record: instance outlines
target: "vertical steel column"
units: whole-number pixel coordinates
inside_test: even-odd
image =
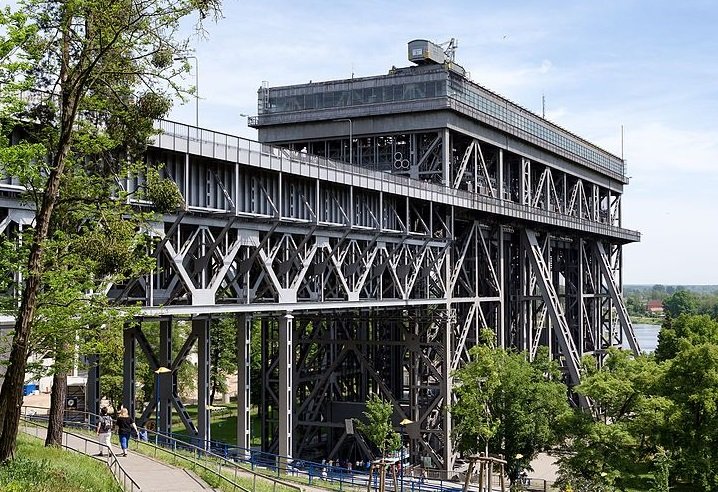
[[[501,200],[504,200],[504,168],[503,149],[499,149],[498,160],[498,190],[499,196],[497,197]]]
[[[159,387],[158,393],[159,397],[158,419],[158,432],[169,435],[171,431],[172,397],[172,393],[173,383],[176,377],[175,373],[171,372],[160,373],[156,376]],[[172,326],[173,318],[162,318],[159,323],[159,366],[170,369],[172,365],[172,348],[171,344],[172,338]]]
[[[279,455],[283,458],[291,458],[293,451],[292,433],[293,429],[293,360],[294,356],[293,349],[293,325],[294,317],[288,313],[279,318],[279,421],[278,429],[279,449]]]
[[[241,448],[240,453],[246,451],[245,457],[249,458],[249,452],[251,440],[251,436],[250,432],[251,426],[250,414],[251,396],[251,380],[250,376],[251,360],[251,340],[252,316],[248,314],[241,314],[236,317],[237,329],[237,364],[238,368],[237,391],[237,445]]]
[[[451,283],[452,272],[455,260],[452,248],[448,248],[445,266],[445,285],[447,285],[446,298],[446,322],[444,328],[443,344],[444,348],[444,356],[442,372],[442,382],[441,389],[443,401],[443,408],[442,412],[443,428],[443,469],[448,470],[453,469],[454,459],[452,444],[452,431],[450,407],[452,403],[452,392],[453,380],[451,368],[453,357],[452,349],[455,318],[452,314],[452,307],[453,291],[449,290]],[[456,232],[453,207],[450,208],[450,215],[447,219],[451,232],[451,239],[455,239]]]
[[[450,132],[448,128],[444,128],[442,136],[442,166],[443,164],[442,173],[442,183],[446,186],[451,186],[451,155]]]
[[[210,345],[211,343],[209,329],[211,318],[202,317],[192,319],[192,330],[194,335],[197,336],[198,350],[198,391],[197,395],[198,401],[198,433],[199,447],[205,449],[209,449],[209,442],[211,438],[210,431],[210,408],[211,403],[209,400],[210,392],[209,388],[210,384]]]
[[[123,345],[124,349],[123,356],[123,396],[122,403],[124,407],[128,409],[130,416],[134,417],[135,413],[134,409],[135,395],[135,369],[136,365],[135,352],[135,335],[136,325],[129,326],[126,324],[123,330]]]
[[[88,375],[86,396],[85,411],[89,412],[90,425],[96,425],[96,420],[94,415],[99,414],[100,408],[100,400],[101,396],[100,389],[100,376],[99,357],[96,353],[87,357]]]
[[[498,293],[500,300],[498,310],[498,324],[497,328],[500,334],[500,347],[505,349],[507,345],[506,341],[511,338],[506,336],[506,330],[509,325],[506,321],[506,309],[508,305],[505,282],[505,270],[506,264],[505,259],[504,236],[504,231],[502,225],[497,225],[498,237],[498,266],[497,270],[500,292]]]

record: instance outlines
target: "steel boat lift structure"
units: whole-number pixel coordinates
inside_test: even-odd
[[[495,330],[497,346],[517,348],[534,357],[539,346],[547,346],[572,386],[580,381],[580,356],[591,353],[601,358],[608,347],[626,344],[636,353],[640,350],[621,296],[622,246],[640,239],[639,233],[623,228],[621,198],[627,180],[624,160],[471,81],[466,71],[436,44],[418,39],[408,44],[410,67],[391,69],[387,75],[258,89],[258,114],[248,121],[259,132],[259,142],[167,121],[157,122],[162,131],[147,150],[147,160],[164,164],[164,174],[177,182],[187,208],[154,223],[156,269],[153,274],[113,288],[108,294],[119,302],[143,304],[142,316],[125,328],[125,404],[135,413],[135,357],[140,349],[154,370],[164,367],[171,371],[159,375],[159,398],[143,410],[146,419],[159,403],[160,431],[169,431],[173,408],[201,441],[209,440],[209,327],[213,317],[234,315],[238,333],[238,446],[250,448],[250,338],[253,330],[261,330],[262,368],[259,408],[262,421],[262,449],[282,455],[310,458],[342,458],[357,441],[345,419],[361,418],[367,396],[376,392],[394,405],[394,421],[411,420],[406,429],[412,463],[429,458],[437,469],[452,469],[456,455],[451,442],[452,373],[465,362],[483,327]],[[177,370],[197,345],[199,418],[193,423],[176,392]],[[27,224],[27,211],[7,198],[1,230]],[[179,323],[191,323],[188,340],[173,354],[171,330]],[[160,346],[149,343],[142,328],[147,322],[160,322]],[[88,401],[98,401],[98,368],[91,370]],[[124,187],[135,190],[142,178],[127,178]],[[14,184],[8,179],[1,184],[9,193]]]

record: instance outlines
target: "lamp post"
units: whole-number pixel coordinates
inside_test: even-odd
[[[404,448],[403,437],[402,438],[400,454],[400,461],[401,465],[400,472],[400,488],[401,492],[405,489],[403,487],[404,465]],[[405,417],[400,423],[402,437],[404,433],[406,426],[413,423],[413,421]]]
[[[199,129],[199,108],[198,110],[199,100],[198,75],[199,71],[198,58],[194,55],[186,55],[182,56],[176,57],[173,59],[176,61],[186,61],[190,59],[193,59],[195,63],[195,125]]]
[[[349,122],[349,163],[353,165],[353,121],[349,118],[340,118],[333,121],[340,122]]]
[[[155,444],[158,445],[159,425],[160,401],[160,375],[163,374],[172,373],[171,369],[162,366],[157,369],[154,372],[156,376],[155,386],[156,394],[155,422]]]

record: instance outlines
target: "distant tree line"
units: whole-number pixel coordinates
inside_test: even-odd
[[[647,286],[628,286],[624,287],[624,293],[627,310],[631,316],[648,316],[647,303],[652,300],[661,302],[664,310],[664,314],[675,318],[682,314],[703,314],[718,317],[718,286],[666,286],[658,284],[651,287]]]

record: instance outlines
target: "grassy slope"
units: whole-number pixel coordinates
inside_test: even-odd
[[[15,460],[6,465],[0,466],[0,492],[9,492],[32,491],[37,492],[73,492],[77,491],[96,492],[118,492],[122,490],[115,481],[111,473],[104,463],[80,454],[56,448],[45,448],[42,440],[19,433],[18,438],[18,445]]]

